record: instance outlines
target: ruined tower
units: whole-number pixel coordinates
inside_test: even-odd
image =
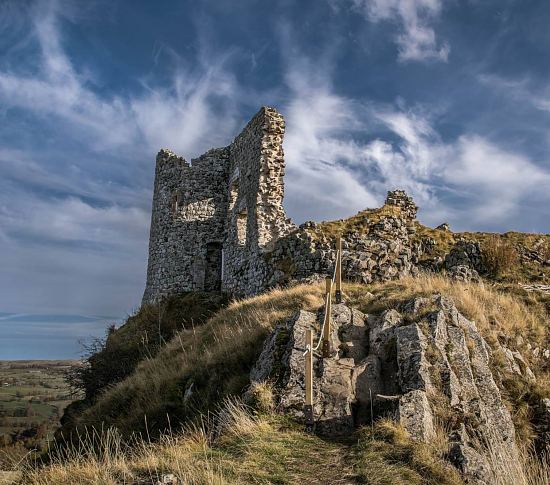
[[[214,291],[219,290],[241,295],[252,294],[264,288],[268,270],[263,254],[271,249],[275,241],[295,228],[285,214],[282,204],[284,193],[284,161],[282,145],[285,126],[283,117],[273,108],[263,107],[229,146],[210,150],[190,163],[168,150],[162,150],[157,154],[146,288],[143,297],[143,303],[152,302],[161,297],[185,291],[200,290]]]
[[[275,286],[324,276],[334,271],[334,234],[326,233],[313,222],[297,227],[287,218],[282,205],[284,193],[284,160],[282,147],[285,125],[283,117],[274,108],[262,107],[229,146],[210,150],[190,163],[168,150],[161,150],[157,155],[146,286],[142,303],[149,303],[170,295],[196,290],[221,291],[238,296],[250,296]],[[414,240],[416,208],[413,200],[401,190],[389,191],[384,209],[371,218],[372,210],[363,211],[354,217],[362,223],[361,232],[352,224],[341,234],[345,240],[342,271],[346,279],[368,283],[395,278],[414,272],[420,249]]]

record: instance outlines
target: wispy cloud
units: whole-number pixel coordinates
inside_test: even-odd
[[[200,49],[192,65],[183,61],[174,65],[174,74],[168,82],[161,85],[143,78],[141,90],[116,94],[103,93],[95,83],[97,73],[84,66],[77,66],[65,51],[64,26],[75,20],[68,5],[53,0],[22,5],[10,2],[11,14],[21,31],[15,32],[11,22],[0,24],[13,37],[24,37],[26,63],[9,62],[8,56],[0,66],[0,103],[4,116],[15,116],[21,112],[31,117],[39,134],[45,126],[59,139],[68,141],[67,146],[52,145],[47,139],[42,147],[34,141],[11,146],[8,131],[4,132],[4,144],[0,150],[0,228],[2,280],[7,283],[2,300],[9,303],[9,310],[49,310],[98,311],[118,314],[138,302],[145,275],[147,235],[155,152],[162,147],[172,148],[190,159],[216,144],[224,145],[234,136],[239,120],[238,85],[227,65],[233,53],[215,54]],[[20,56],[19,52],[7,51],[7,55]]]
[[[334,93],[329,79],[330,73],[319,69],[302,57],[297,56],[287,60],[286,83],[290,92],[289,100],[283,108],[287,121],[287,133],[284,146],[288,170],[286,180],[288,195],[286,201],[287,210],[298,220],[342,217],[365,207],[377,205],[377,198],[368,189],[357,176],[357,171],[351,167],[361,158],[361,145],[352,138],[353,132],[364,130],[364,124],[359,115],[362,107],[352,100]]]
[[[442,0],[350,0],[353,7],[362,13],[371,23],[386,22],[394,22],[398,27],[398,32],[395,36],[395,41],[398,48],[398,59],[403,62],[408,61],[425,61],[430,60],[447,61],[450,51],[449,43],[438,41],[432,24],[436,21],[440,14],[443,6]],[[333,0],[333,2],[339,3],[343,0]]]
[[[478,134],[465,134],[450,142],[443,142],[428,119],[412,112],[393,111],[385,109],[377,115],[400,140],[394,143],[378,139],[368,144],[368,152],[372,160],[387,177],[387,181],[399,181],[414,194],[424,210],[423,216],[427,222],[438,223],[437,218],[445,217],[459,227],[494,228],[520,212],[522,202],[531,197],[545,198],[544,187],[550,183],[550,170],[544,170],[524,154],[511,152]]]
[[[494,74],[483,73],[478,76],[480,82],[494,89],[498,89],[512,99],[525,103],[538,110],[545,112],[550,112],[550,84],[545,80],[542,87],[528,76],[523,76],[519,78],[507,78]]]
[[[186,154],[195,155],[208,148],[210,143],[225,142],[234,130],[237,119],[235,102],[237,85],[232,74],[226,70],[227,55],[216,57],[200,51],[192,70],[181,63],[168,86],[159,86],[143,81],[144,88],[142,94],[111,96],[100,96],[94,88],[94,79],[87,75],[86,68],[78,72],[67,56],[62,46],[60,22],[64,19],[60,3],[55,1],[43,1],[36,4],[29,13],[39,51],[38,58],[38,72],[32,75],[10,71],[0,71],[0,99],[6,108],[20,108],[32,111],[35,116],[52,117],[69,127],[73,136],[77,135],[91,147],[102,152],[110,151],[118,148],[150,150],[163,146],[169,146]]]

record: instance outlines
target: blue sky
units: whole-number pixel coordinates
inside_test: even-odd
[[[138,306],[144,286],[155,152],[165,146],[190,159],[214,146],[226,146],[261,105],[276,105],[288,121],[284,147],[287,163],[285,208],[294,221],[340,218],[382,203],[387,190],[400,187],[412,194],[421,208],[420,219],[429,226],[448,221],[455,230],[470,230],[550,232],[550,61],[550,3],[540,0],[284,0],[196,1],[92,0],[85,2],[57,0],[0,0],[0,311],[38,315],[21,320],[5,319],[0,326],[0,358],[45,353],[54,358],[73,355],[75,348],[61,343],[103,333],[107,318],[79,324],[82,315],[114,315],[117,320]],[[27,331],[35,340],[30,349],[20,337]]]

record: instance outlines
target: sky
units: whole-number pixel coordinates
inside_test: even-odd
[[[262,105],[274,106],[285,116],[286,212],[297,222],[347,217],[367,207],[380,207],[388,190],[404,188],[420,206],[419,219],[431,227],[446,221],[455,230],[550,232],[550,28],[550,2],[539,0],[181,0],[148,1],[142,0],[0,0],[0,313],[0,358],[73,358],[79,354],[79,340],[104,334],[107,324],[119,322],[138,307],[144,289],[155,155],[160,148],[168,148],[190,160],[212,147],[227,146]]]

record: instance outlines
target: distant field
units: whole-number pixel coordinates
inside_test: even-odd
[[[76,396],[71,396],[70,391],[64,379],[64,373],[71,365],[78,365],[78,361],[65,361],[0,361],[0,436],[13,434],[31,428],[42,427],[49,436],[56,429],[64,409]]]

